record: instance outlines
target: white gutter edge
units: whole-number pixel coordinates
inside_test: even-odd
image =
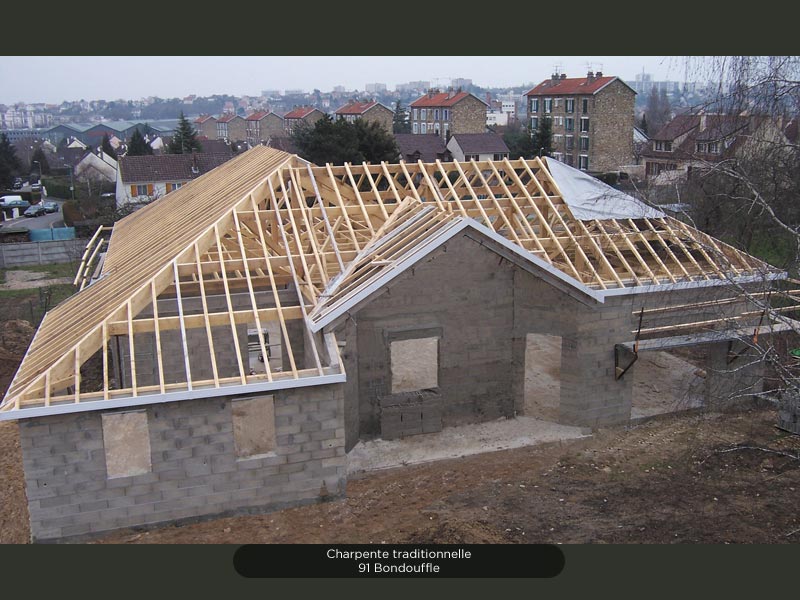
[[[344,372],[336,374],[241,385],[236,385],[196,389],[189,391],[147,395],[106,400],[102,399],[42,407],[14,409],[0,412],[0,421],[17,420],[55,415],[115,409],[189,400],[238,395],[339,383],[343,383],[347,380]]]

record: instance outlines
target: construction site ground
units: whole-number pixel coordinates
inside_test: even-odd
[[[530,435],[526,446],[499,445],[500,433],[518,440],[523,419],[492,423],[456,431],[443,430],[441,438],[416,436],[384,450],[385,456],[397,453],[396,464],[373,462],[380,470],[358,474],[355,453],[345,498],[269,513],[216,519],[183,525],[114,532],[99,539],[98,543],[499,543],[794,543],[800,541],[800,515],[796,512],[800,475],[800,438],[777,429],[775,411],[770,408],[750,408],[726,413],[693,411],[669,414],[673,410],[692,407],[705,372],[684,357],[658,352],[643,356],[636,368],[633,416],[657,418],[637,419],[633,424],[587,431],[545,423],[554,410],[553,404],[526,402],[526,409],[541,411],[539,435]],[[17,422],[0,422],[0,543],[27,543],[30,536]],[[4,391],[35,330],[27,321],[15,320],[0,322],[0,390]],[[426,463],[428,453],[399,454],[427,446],[453,457]],[[541,361],[530,360],[530,369],[538,368],[537,382],[541,385]],[[536,352],[546,355],[540,339]],[[557,373],[552,372],[550,384],[557,384]]]

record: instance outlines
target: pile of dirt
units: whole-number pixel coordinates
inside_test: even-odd
[[[35,330],[29,322],[24,320],[12,320],[0,322],[0,397],[4,394],[26,351],[33,337]]]

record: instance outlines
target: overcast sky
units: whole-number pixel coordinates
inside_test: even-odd
[[[454,77],[471,78],[476,85],[488,87],[537,83],[550,75],[556,65],[570,77],[585,75],[588,67],[632,81],[636,73],[649,72],[656,79],[684,80],[684,57],[542,57],[511,56],[358,57],[173,57],[5,57],[0,57],[0,103],[29,102],[59,103],[65,100],[134,99],[150,96],[166,98],[226,93],[234,95],[258,95],[265,89],[296,89],[329,91],[338,85],[360,90],[368,83],[386,83],[391,91],[397,83],[421,80],[442,86]]]

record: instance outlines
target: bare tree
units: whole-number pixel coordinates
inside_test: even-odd
[[[756,328],[753,336],[742,340],[748,347],[748,361],[762,365],[771,376],[770,392],[778,401],[780,409],[780,426],[800,434],[800,362],[791,355],[792,346],[800,342],[800,311],[793,309],[800,297],[794,290],[800,263],[800,154],[796,140],[787,135],[787,125],[800,113],[800,56],[732,56],[690,60],[693,73],[714,82],[716,93],[702,109],[707,112],[749,118],[754,125],[739,142],[742,148],[718,162],[695,157],[692,175],[683,186],[684,200],[693,206],[692,214],[698,227],[778,266],[789,272],[789,279],[778,285],[767,286],[756,294],[751,288],[731,283],[732,288],[746,300],[754,313],[760,313],[759,324],[769,327],[771,333],[781,335],[758,335]]]

